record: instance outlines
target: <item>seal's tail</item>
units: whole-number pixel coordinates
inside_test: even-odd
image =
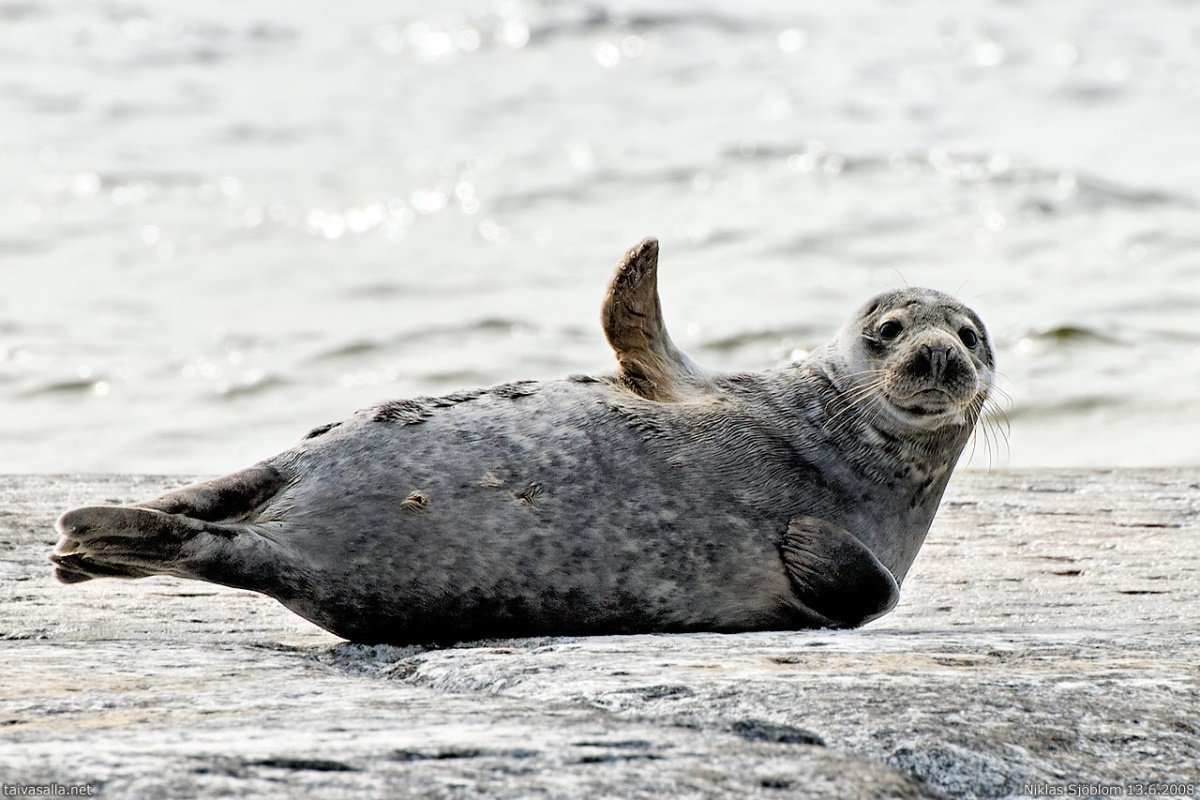
[[[283,488],[286,480],[274,467],[260,465],[211,480],[191,485],[151,500],[135,504],[135,506],[212,522],[236,522],[248,520]]]
[[[56,522],[61,538],[50,559],[55,565],[55,577],[63,583],[76,583],[99,577],[139,578],[157,574],[193,578],[255,590],[280,569],[279,546],[256,529],[256,516],[286,483],[280,474],[270,467],[260,466],[188,487],[133,506],[100,506],[79,508],[66,513]]]

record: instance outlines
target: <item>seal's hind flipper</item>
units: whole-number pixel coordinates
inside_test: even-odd
[[[152,573],[132,567],[99,562],[87,556],[76,553],[55,554],[50,557],[55,566],[55,576],[60,582],[68,584],[83,582],[95,578],[112,577],[129,579],[147,577]]]
[[[245,521],[284,486],[285,481],[278,471],[268,466],[260,465],[204,482],[194,484],[151,500],[135,504],[136,507],[183,515],[194,519],[215,522]]]
[[[647,238],[626,253],[613,275],[602,311],[602,323],[607,340],[614,350],[620,366],[620,379],[627,387],[647,399],[663,401],[677,400],[702,379],[703,373],[696,364],[674,345],[665,327],[657,287],[657,261],[659,249],[657,239]]]
[[[887,613],[898,601],[899,589],[894,577],[862,543],[844,528],[813,517],[798,517],[791,520],[780,547],[781,556],[796,596],[809,609],[829,621],[829,627],[856,627]]]
[[[277,579],[287,559],[275,543],[256,532],[251,525],[213,523],[178,514],[137,507],[84,507],[67,512],[56,522],[61,538],[50,559],[56,565],[55,577],[63,583],[78,583],[92,578],[115,577],[133,578],[162,575],[203,580],[246,589],[259,590],[269,581]]]

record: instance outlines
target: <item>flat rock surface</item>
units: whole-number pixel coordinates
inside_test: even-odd
[[[0,476],[0,783],[91,785],[104,797],[622,797],[1019,797],[1032,784],[1059,788],[1163,782],[1200,787],[1200,469],[1184,470],[964,472],[957,475],[894,612],[861,630],[498,640],[435,650],[344,644],[258,594],[165,578],[58,586],[45,559],[54,542],[53,519],[70,506],[142,499],[189,482],[180,477]]]

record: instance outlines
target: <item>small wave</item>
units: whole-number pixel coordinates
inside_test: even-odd
[[[269,21],[258,21],[251,24],[246,28],[244,33],[246,37],[252,40],[264,42],[292,42],[301,39],[301,31],[293,27]]]
[[[680,166],[676,165],[644,169],[602,168],[580,176],[570,183],[556,182],[500,194],[492,199],[490,207],[499,212],[520,210],[547,204],[569,204],[609,197],[613,187],[634,187],[639,189],[648,186],[690,186],[698,173],[706,171],[703,166]]]
[[[407,296],[438,297],[449,297],[459,301],[468,289],[479,294],[483,294],[507,284],[487,282],[483,277],[468,283],[449,283],[442,285],[419,284],[396,281],[382,281],[357,285],[340,291],[338,296],[353,300],[364,300],[375,301]]]
[[[1098,208],[1119,205],[1143,206],[1148,205],[1176,205],[1189,208],[1195,204],[1192,200],[1181,195],[1156,189],[1132,187],[1094,177],[1079,177],[1077,181],[1077,192],[1080,200],[1085,204]]]
[[[665,10],[633,12],[590,6],[581,7],[568,5],[560,6],[556,13],[547,8],[547,16],[531,25],[531,41],[544,41],[556,37],[590,35],[605,29],[643,33],[658,32],[681,28],[702,28],[725,33],[741,33],[755,27],[747,20],[719,13],[692,8],[676,13]]]
[[[1087,105],[1096,105],[1100,103],[1113,101],[1128,93],[1126,88],[1110,81],[1088,80],[1079,80],[1062,85],[1057,92],[1070,100],[1074,100]]]
[[[314,131],[298,126],[270,125],[263,124],[238,123],[225,127],[223,134],[225,141],[232,143],[248,143],[287,144],[301,142],[312,137]]]
[[[11,21],[21,21],[49,13],[48,8],[44,8],[42,3],[26,2],[7,2],[0,5],[0,20]]]
[[[269,374],[264,376],[229,384],[217,384],[216,395],[221,399],[234,399],[259,395],[289,385],[291,382],[279,376]]]
[[[52,248],[53,242],[46,240],[0,238],[0,254],[11,256],[29,256],[46,252]]]
[[[1014,165],[1007,155],[935,150],[913,152],[897,151],[885,156],[841,153],[828,149],[823,143],[810,141],[778,142],[744,141],[721,152],[722,160],[741,163],[748,160],[786,161],[798,171],[835,176],[859,174],[870,175],[900,172],[911,177],[933,174],[964,184],[989,184],[1040,193],[1024,202],[1027,208],[1050,214],[1075,205],[1092,209],[1170,205],[1191,209],[1197,204],[1191,196],[1154,187],[1134,186],[1085,173],[1035,166]]]
[[[1146,335],[1152,339],[1175,343],[1182,342],[1200,342],[1200,331],[1181,328],[1143,328],[1142,330]]]
[[[491,202],[491,207],[497,212],[518,211],[541,205],[556,204],[570,205],[582,202],[593,194],[600,194],[600,183],[610,179],[606,174],[595,173],[588,176],[587,180],[569,184],[550,184],[535,188],[508,192],[497,196]]]
[[[468,369],[453,369],[423,373],[420,377],[423,381],[433,386],[485,386],[496,383],[494,376],[478,370]]]
[[[784,349],[789,351],[806,342],[821,342],[822,331],[814,327],[802,326],[783,327],[764,330],[738,332],[727,336],[704,340],[701,344],[701,349],[712,352],[728,353],[763,345]]]
[[[1091,327],[1079,325],[1063,324],[1038,328],[1025,334],[1025,338],[1046,342],[1067,344],[1082,343],[1099,343],[1115,345],[1122,345],[1127,344],[1123,340],[1109,333],[1102,332]]]
[[[1008,410],[1007,415],[1010,421],[1021,419],[1042,419],[1072,416],[1104,409],[1118,408],[1127,405],[1128,400],[1124,396],[1112,394],[1089,394],[1055,400],[1019,403]]]
[[[312,364],[347,359],[351,360],[409,345],[423,344],[444,339],[461,340],[478,334],[497,335],[509,335],[526,331],[533,332],[537,327],[513,319],[505,318],[485,318],[460,324],[433,326],[423,329],[399,334],[386,340],[372,340],[362,339],[351,341],[317,353],[306,359],[306,363]],[[572,329],[565,329],[569,333]]]
[[[195,188],[205,183],[206,179],[199,173],[183,169],[177,170],[114,170],[96,173],[93,178],[95,190],[103,192],[121,187],[140,186],[156,189]]]
[[[358,340],[319,353],[308,358],[306,363],[312,364],[343,359],[355,359],[365,355],[377,352],[387,348],[386,343],[376,341]]]
[[[507,318],[489,317],[456,325],[436,326],[398,336],[392,341],[399,343],[404,342],[423,341],[427,339],[439,337],[473,333],[508,333],[526,326],[519,321]]]
[[[107,381],[101,377],[90,377],[86,378],[70,379],[52,382],[30,388],[20,393],[21,397],[31,398],[35,397],[80,395],[100,392],[101,387],[107,387]]]

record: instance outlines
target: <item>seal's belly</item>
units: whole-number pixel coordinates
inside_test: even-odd
[[[703,445],[682,452],[648,438],[590,404],[555,402],[550,398],[526,398],[498,409],[470,408],[400,427],[359,420],[301,454],[303,479],[286,494],[276,538],[292,543],[322,573],[316,585],[340,588],[314,603],[304,591],[296,611],[348,638],[420,641],[539,632],[586,633],[662,630],[777,628],[796,624],[799,610],[776,550],[787,521],[787,510],[754,508],[734,475],[713,475]]]

